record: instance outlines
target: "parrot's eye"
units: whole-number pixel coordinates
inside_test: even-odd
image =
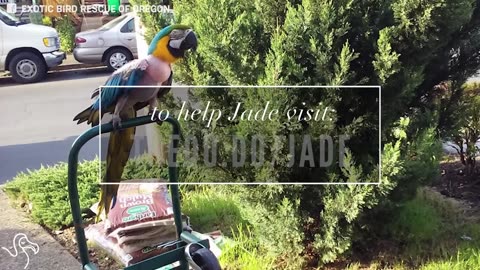
[[[183,42],[187,36],[190,31],[191,33],[191,30],[190,29],[184,30],[178,29],[174,29],[170,34],[170,40],[169,44],[172,48],[179,49],[180,49]]]
[[[195,33],[190,29],[175,29],[169,34],[170,39],[169,43],[169,47],[175,50],[179,50],[178,55],[180,57],[184,57],[184,53],[188,50],[193,49],[191,50],[195,50],[197,46],[197,41]]]
[[[189,30],[186,30],[176,29],[172,31],[169,36],[170,36],[170,40],[177,40],[184,39],[187,34],[188,34]]]

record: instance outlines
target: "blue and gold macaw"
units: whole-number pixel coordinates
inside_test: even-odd
[[[119,129],[122,120],[137,117],[135,112],[149,105],[152,112],[160,98],[169,92],[170,88],[134,88],[140,85],[172,85],[172,75],[171,64],[184,57],[187,50],[195,50],[197,46],[197,37],[190,27],[176,24],[168,26],[161,30],[153,39],[149,47],[147,57],[131,61],[113,73],[107,80],[104,87],[96,89],[91,97],[96,100],[91,106],[78,114],[74,119],[78,124],[85,122],[93,126],[98,124],[105,113],[112,113],[112,120],[115,130],[111,132],[109,140],[106,161],[106,172],[103,182],[121,182],[122,173],[130,154],[134,139],[135,128]],[[97,221],[104,210],[107,215],[118,189],[118,185],[102,185],[97,216]]]

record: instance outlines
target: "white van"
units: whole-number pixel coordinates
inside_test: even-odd
[[[4,9],[0,7],[0,71],[9,70],[15,82],[24,83],[30,83],[39,81],[45,77],[49,68],[60,65],[66,57],[65,53],[59,51],[59,39],[57,31],[53,28],[45,26],[22,22],[12,15],[8,14]]]

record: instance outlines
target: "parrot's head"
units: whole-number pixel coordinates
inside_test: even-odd
[[[197,46],[197,38],[195,34],[191,28],[187,26],[183,25],[175,24],[176,25],[171,25],[164,28],[154,37],[149,47],[148,53],[160,59],[169,63],[173,63],[179,59],[184,57],[186,52],[189,50],[195,50]]]

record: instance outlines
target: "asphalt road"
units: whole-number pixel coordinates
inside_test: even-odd
[[[105,68],[95,68],[82,70],[50,73],[45,81],[39,83],[23,85],[16,84],[10,79],[0,78],[0,185],[11,179],[20,172],[37,169],[44,165],[53,165],[59,162],[66,162],[70,148],[75,139],[89,128],[85,123],[78,125],[72,121],[75,115],[92,104],[90,97],[93,90],[99,86],[103,85],[110,73]],[[155,149],[159,147],[152,137],[147,141],[146,133],[149,127],[143,126],[136,129],[135,141],[131,151],[131,158],[146,153],[149,148]],[[91,160],[99,155],[99,140],[93,138],[81,150],[79,154],[79,160]],[[101,142],[101,157],[104,161],[108,142],[108,134],[103,134]],[[187,99],[187,89],[177,89],[171,91],[175,97],[183,100]],[[105,117],[103,121],[109,121],[109,117]]]
[[[0,185],[15,176],[19,172],[28,169],[37,169],[42,165],[52,165],[60,161],[67,161],[68,151],[75,138],[88,128],[86,124],[78,125],[72,121],[73,117],[91,103],[90,96],[93,90],[104,83],[110,73],[103,68],[86,70],[57,72],[49,74],[46,80],[40,83],[23,85],[13,83],[10,79],[0,78]],[[80,159],[93,159],[98,153],[98,141],[92,139],[80,153]]]

